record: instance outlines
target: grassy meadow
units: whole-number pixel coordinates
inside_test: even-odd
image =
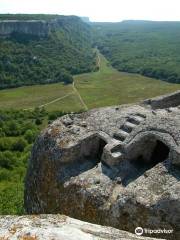
[[[27,109],[31,110],[33,108],[39,107],[45,105],[45,108],[50,111],[58,110],[63,109],[63,111],[77,111],[81,110],[81,103],[76,95],[73,91],[72,84],[70,85],[65,85],[61,83],[55,83],[57,84],[41,85],[31,86],[25,87],[21,87],[13,89],[0,90],[0,109],[12,109],[10,108],[17,109]],[[60,99],[59,101],[57,100]]]
[[[83,100],[89,109],[113,105],[132,103],[151,97],[175,91],[180,89],[180,85],[169,83],[159,80],[142,76],[137,74],[133,74],[120,72],[113,68],[108,62],[103,55],[99,53],[100,61],[100,68],[98,72],[87,73],[74,76],[74,83]],[[66,85],[59,83],[54,84],[30,86],[12,89],[0,90],[0,109],[32,109],[36,107],[43,106],[49,111],[62,111],[71,112],[80,111],[84,108],[76,92],[75,92],[72,84]]]

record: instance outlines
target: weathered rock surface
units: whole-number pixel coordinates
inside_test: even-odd
[[[60,240],[137,240],[135,239],[144,240],[155,240],[154,238],[144,237],[139,237],[133,234],[123,231],[118,230],[110,227],[105,227],[84,222],[61,215],[42,215],[38,216],[32,215],[34,216],[23,216],[19,217],[15,216],[0,216],[0,239],[5,240],[14,240],[18,239],[25,240]]]
[[[25,207],[28,213],[62,213],[76,218],[94,223],[110,226],[133,232],[135,228],[139,226],[152,229],[163,228],[174,230],[174,234],[169,235],[167,239],[180,239],[179,231],[180,221],[180,110],[180,99],[179,94],[175,103],[173,99],[173,107],[167,108],[164,101],[163,108],[152,109],[150,105],[138,105],[111,107],[93,110],[82,114],[73,114],[67,115],[53,122],[38,138],[33,148],[26,179],[25,190]],[[158,237],[165,238],[164,234]]]

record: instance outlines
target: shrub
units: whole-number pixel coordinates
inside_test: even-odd
[[[21,137],[13,144],[12,149],[12,150],[16,151],[23,152],[26,146],[27,146],[27,141],[23,138]]]
[[[11,169],[16,165],[17,161],[17,160],[13,153],[9,151],[4,151],[6,152],[0,152],[0,165],[2,168]]]
[[[27,141],[29,144],[33,143],[34,139],[35,141],[36,133],[35,132],[29,129],[29,130],[26,131],[24,135],[24,137]]]

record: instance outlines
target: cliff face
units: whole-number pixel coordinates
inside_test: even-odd
[[[44,37],[48,35],[50,29],[49,27],[49,23],[46,21],[35,20],[27,21],[8,20],[4,21],[0,21],[0,37],[5,37],[10,35],[13,33],[20,33],[34,35],[41,37]]]

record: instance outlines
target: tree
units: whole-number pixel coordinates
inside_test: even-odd
[[[23,138],[21,137],[13,144],[12,149],[12,150],[16,151],[23,152],[26,146],[27,146],[27,141]]]
[[[42,124],[42,120],[39,118],[38,117],[35,121],[36,125],[41,125]]]
[[[33,143],[33,140],[34,142],[36,135],[34,131],[33,133],[33,131],[29,129],[29,130],[26,131],[24,135],[24,137],[27,141],[29,144]]]
[[[6,152],[0,152],[0,167],[8,169],[12,169],[14,165],[15,166],[16,164],[16,159],[12,152],[8,151],[4,151]]]

